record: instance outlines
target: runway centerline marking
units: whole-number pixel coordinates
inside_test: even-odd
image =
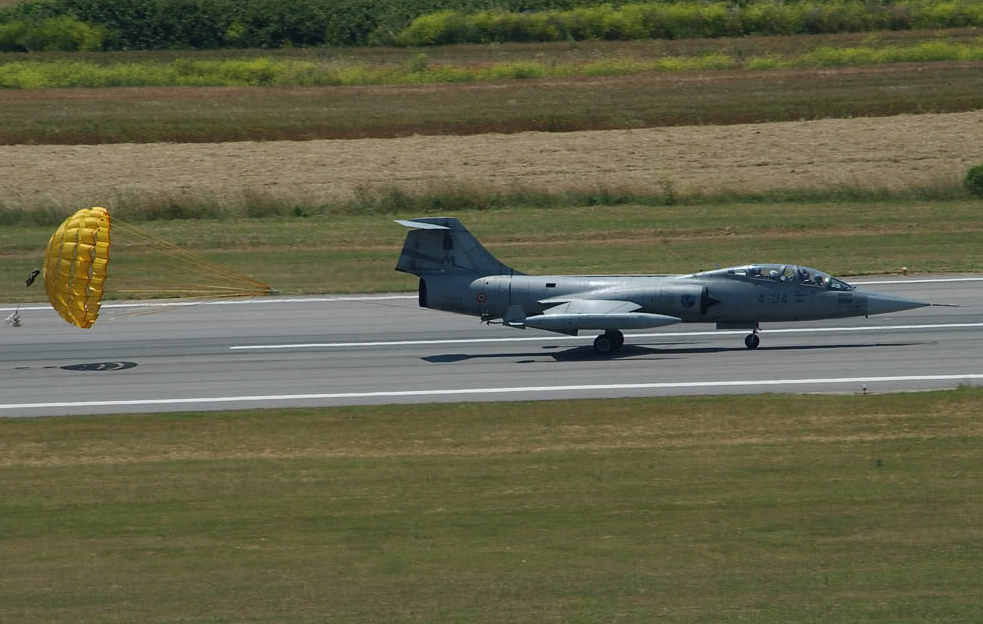
[[[593,340],[594,335],[581,336],[553,335],[526,337],[449,339],[431,340],[375,341],[359,342],[315,343],[282,344],[276,345],[244,345],[230,346],[229,350],[259,350],[353,347],[403,346],[422,345],[463,344],[512,342]],[[786,328],[778,329],[760,330],[764,334],[841,332],[851,332],[899,330],[946,329],[983,327],[982,323],[927,324],[923,325],[893,325],[842,327]],[[626,334],[626,338],[675,337],[685,337],[739,334],[746,334],[749,330],[709,330],[707,331],[644,333]]]
[[[0,404],[0,410],[11,409],[31,409],[61,407],[92,407],[223,403],[234,402],[273,402],[357,398],[393,398],[419,396],[440,396],[518,393],[543,393],[612,390],[640,390],[711,387],[739,387],[809,385],[821,385],[921,381],[958,381],[983,380],[983,374],[952,374],[944,375],[820,378],[760,380],[762,379],[624,384],[605,384],[444,389],[330,393],[282,395],[252,395],[246,396],[88,401],[8,404]]]

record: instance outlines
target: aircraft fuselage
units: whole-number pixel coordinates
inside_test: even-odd
[[[630,301],[642,307],[637,312],[673,316],[684,322],[717,323],[754,323],[762,321],[796,321],[867,315],[867,297],[863,291],[832,290],[819,285],[808,285],[795,282],[753,278],[747,276],[717,275],[712,271],[688,276],[555,276],[495,275],[472,278],[468,276],[421,276],[425,283],[426,296],[422,303],[429,308],[489,318],[502,318],[510,306],[520,305],[528,316],[537,315],[565,300],[580,299]]]

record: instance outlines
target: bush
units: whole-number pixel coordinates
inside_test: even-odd
[[[983,163],[968,170],[964,179],[964,184],[967,189],[972,194],[979,197],[983,197]]]
[[[398,36],[398,41],[404,45],[436,45],[461,42],[463,15],[454,11],[443,11],[418,18]]]
[[[327,24],[324,35],[324,42],[329,45],[338,46],[364,46],[369,44],[370,35],[380,27],[378,10],[373,5],[374,0],[337,0],[333,5],[331,13],[327,18]]]
[[[460,2],[455,9],[417,17],[396,39],[401,45],[426,45],[467,42],[474,43],[603,39],[618,40],[652,38],[666,39],[851,32],[909,28],[942,28],[983,25],[983,3],[966,0],[908,0],[886,5],[874,1],[844,0],[805,0],[797,1],[764,0],[721,2],[692,0],[615,4],[606,3],[569,9],[552,8],[544,12],[520,13],[499,10],[465,13]]]
[[[712,37],[843,32],[915,28],[928,29],[983,25],[983,3],[978,0],[670,0],[627,3],[590,0],[244,0],[26,0],[0,10],[0,50],[173,49],[202,49],[227,47],[270,48],[293,46],[435,45],[461,43]]]
[[[0,51],[9,52],[14,51],[25,52],[46,51],[93,51],[102,49],[105,33],[104,29],[90,25],[68,16],[58,16],[49,18],[27,21],[14,21],[0,26]]]

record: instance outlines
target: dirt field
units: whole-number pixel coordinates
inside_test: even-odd
[[[234,202],[244,194],[259,191],[306,202],[350,196],[362,189],[397,186],[416,190],[448,183],[484,188],[521,186],[550,192],[601,186],[659,190],[670,182],[677,192],[795,188],[836,185],[891,187],[959,181],[968,167],[983,162],[983,110],[966,113],[912,115],[878,118],[838,119],[747,125],[682,127],[586,132],[464,136],[417,136],[409,138],[257,143],[0,146],[0,207],[21,207],[103,205],[114,208],[142,197],[195,194]]]

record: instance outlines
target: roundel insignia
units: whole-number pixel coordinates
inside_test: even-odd
[[[681,296],[681,303],[683,307],[688,308],[693,307],[696,301],[695,296],[688,294]]]
[[[485,293],[483,292],[482,292],[477,295],[477,301],[480,303],[484,303],[487,301],[487,297]]]

